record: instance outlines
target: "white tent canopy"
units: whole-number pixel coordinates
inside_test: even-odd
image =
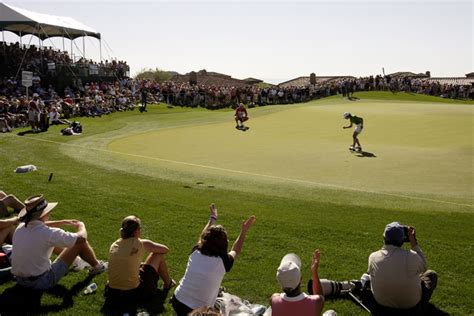
[[[43,40],[52,37],[65,37],[71,39],[71,40],[79,37],[88,36],[94,37],[100,40],[101,36],[100,34],[91,28],[69,17],[65,17],[39,13],[11,6],[4,3],[0,3],[0,31],[9,31],[21,36],[29,34],[35,35]]]

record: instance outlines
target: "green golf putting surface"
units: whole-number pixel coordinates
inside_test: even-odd
[[[123,154],[121,159],[135,162],[140,161],[150,169],[163,167],[178,171],[190,171],[196,174],[215,173],[222,177],[228,175],[253,178],[272,179],[310,185],[316,185],[359,190],[405,194],[414,196],[421,195],[436,196],[441,200],[472,204],[472,159],[473,155],[472,126],[473,109],[471,105],[459,104],[373,101],[324,100],[301,106],[290,106],[286,109],[261,115],[262,108],[250,109],[250,119],[246,124],[250,129],[245,132],[235,129],[232,113],[219,113],[221,117],[217,122],[163,129],[152,130],[115,139],[106,146],[109,151]],[[345,111],[364,118],[364,129],[360,137],[363,153],[352,153],[347,149],[352,142],[353,129],[341,129],[349,123],[341,117]]]

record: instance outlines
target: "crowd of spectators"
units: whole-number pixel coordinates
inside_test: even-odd
[[[24,71],[29,71],[33,72],[33,81],[40,81],[40,79],[48,74],[55,75],[57,69],[62,66],[76,69],[82,67],[88,69],[93,64],[96,73],[101,69],[107,70],[109,74],[118,78],[122,78],[128,74],[129,68],[126,61],[108,60],[97,62],[93,60],[82,57],[75,61],[67,52],[49,47],[39,47],[35,45],[30,45],[20,44],[19,42],[13,43],[2,42],[0,50],[0,65],[2,65],[2,69],[0,73],[4,76],[15,76],[19,70]]]
[[[375,76],[356,78],[348,78],[329,80],[313,85],[309,85],[312,97],[325,97],[338,94],[345,96],[349,96],[358,91],[385,91],[400,92],[415,93],[454,99],[474,99],[474,84],[444,83],[427,78],[419,78],[403,77],[393,78],[389,75],[385,76]]]
[[[363,91],[384,91],[418,93],[448,98],[467,99],[474,99],[474,86],[454,84],[442,84],[436,81],[423,79],[397,78],[392,79],[388,76],[373,76],[361,78],[345,78],[322,81],[315,84],[260,87],[255,85],[239,86],[225,86],[194,84],[171,81],[159,82],[126,78],[120,79],[110,82],[93,82],[82,84],[79,79],[74,86],[68,86],[62,91],[56,91],[52,84],[45,88],[38,82],[33,82],[30,94],[37,93],[40,98],[40,111],[47,117],[49,112],[56,111],[61,118],[68,119],[73,117],[88,116],[96,117],[114,112],[134,109],[136,103],[143,99],[145,94],[148,103],[163,102],[171,105],[197,107],[205,107],[209,109],[216,109],[235,106],[243,102],[249,107],[268,105],[298,103],[335,95],[340,95],[344,97],[351,97],[354,92]],[[15,127],[22,127],[26,125],[29,105],[25,95],[25,88],[21,86],[21,82],[12,78],[3,78],[0,82],[0,117],[0,130],[6,132]]]
[[[351,297],[373,315],[431,315],[429,300],[437,286],[438,276],[436,272],[428,269],[427,260],[417,241],[415,228],[395,222],[387,224],[383,233],[384,244],[380,250],[371,253],[368,259],[368,270],[361,278],[343,282],[321,279],[318,272],[321,254],[319,249],[314,250],[311,262],[311,277],[308,281],[308,295],[303,291],[302,259],[294,253],[285,254],[276,270],[276,278],[282,290],[272,295],[269,308],[257,304],[258,310],[242,310],[241,300],[237,297],[227,301],[228,294],[221,287],[225,274],[230,273],[242,251],[247,235],[257,218],[253,215],[242,222],[240,232],[230,250],[226,229],[218,223],[218,211],[214,202],[209,205],[210,215],[190,254],[185,273],[178,283],[171,277],[166,256],[170,250],[168,246],[142,237],[141,219],[133,215],[125,217],[121,222],[120,236],[109,248],[108,261],[98,260],[83,222],[75,219],[50,221],[50,213],[57,206],[58,202],[48,202],[43,195],[30,196],[22,203],[13,195],[0,191],[0,204],[3,208],[3,216],[10,216],[9,209],[18,214],[6,219],[0,219],[0,266],[3,274],[13,275],[18,286],[41,291],[51,289],[71,270],[77,272],[89,266],[89,278],[107,271],[108,281],[105,288],[106,305],[129,312],[137,304],[151,300],[159,293],[158,282],[162,280],[162,291],[165,295],[176,286],[171,299],[172,307],[178,316],[191,315],[195,311],[204,308],[219,308],[214,315],[220,315],[219,310],[226,315],[271,315],[275,316],[298,315],[321,315],[327,298]],[[63,230],[67,226],[75,228],[75,232]],[[336,315],[332,309],[322,315]],[[53,263],[50,259],[53,253],[57,256]]]
[[[69,118],[88,116],[93,117],[105,115],[118,111],[134,110],[137,96],[130,91],[127,79],[107,83],[101,82],[91,82],[79,87],[67,87],[59,94],[52,85],[44,89],[41,85],[34,84],[30,92],[32,97],[27,98],[21,83],[6,78],[0,81],[0,132],[9,132],[14,128],[27,126],[29,121],[34,132],[46,131],[50,124],[67,124]],[[38,118],[32,118],[31,111],[37,112]]]
[[[417,93],[456,99],[474,99],[474,85],[442,84],[438,82],[421,79],[401,78],[392,79],[388,76],[371,76],[360,78],[346,78],[323,81],[312,84],[306,84],[279,86],[259,87],[255,85],[247,86],[224,86],[181,83],[171,81],[159,83],[155,82],[147,82],[145,85],[155,100],[174,105],[195,107],[199,106],[214,109],[232,106],[242,102],[248,106],[298,103],[334,95],[340,95],[350,97],[356,91],[385,91]]]
[[[185,75],[176,76],[169,81],[158,82],[151,80],[132,79],[124,76],[128,70],[127,62],[107,61],[99,63],[83,58],[74,62],[68,54],[48,47],[25,46],[18,43],[4,43],[0,52],[0,62],[3,66],[1,73],[16,73],[16,76],[8,76],[0,77],[0,131],[7,132],[16,127],[24,127],[30,122],[34,131],[45,131],[50,123],[65,122],[71,118],[81,116],[101,116],[117,111],[132,110],[137,102],[148,103],[161,102],[178,106],[203,107],[210,109],[233,107],[242,102],[249,107],[269,105],[298,103],[335,95],[351,98],[353,93],[360,91],[384,91],[416,93],[455,99],[474,99],[474,84],[463,81],[437,81],[436,78],[403,76],[395,77],[379,75],[359,78],[349,77],[319,77],[312,81],[307,76],[274,86],[249,85],[243,81],[222,75],[216,75],[214,79],[198,80],[192,85]],[[48,64],[63,64],[88,67],[92,65],[114,69],[116,75],[114,80],[88,82],[83,84],[79,78],[60,92],[51,84],[45,84],[42,80],[44,73],[51,70]],[[33,101],[27,96],[18,74],[19,69],[33,72],[32,85],[29,89],[30,96],[37,94],[37,110],[40,114],[37,124],[32,124],[28,116]]]

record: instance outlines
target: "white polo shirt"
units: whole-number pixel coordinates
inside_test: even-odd
[[[12,240],[13,249],[11,257],[12,265],[12,274],[21,277],[27,277],[38,276],[48,271],[51,267],[51,263],[50,258],[52,254],[54,247],[69,248],[74,245],[78,236],[77,233],[73,233],[67,232],[59,228],[52,228],[45,225],[45,223],[39,220],[35,220],[28,223],[27,228],[23,222],[17,228],[14,233]]]

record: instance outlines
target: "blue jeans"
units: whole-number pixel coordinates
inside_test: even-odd
[[[68,271],[68,266],[61,260],[58,257],[51,266],[50,270],[47,271],[41,275],[36,278],[28,278],[16,277],[16,280],[19,285],[30,288],[40,290],[44,290],[49,289],[55,286],[59,281]]]

